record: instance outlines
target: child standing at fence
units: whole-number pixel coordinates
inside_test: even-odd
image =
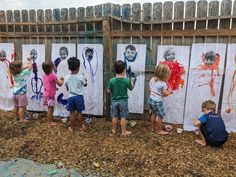
[[[50,61],[45,61],[44,63],[43,61],[42,67],[45,74],[43,77],[44,91],[43,105],[47,106],[48,108],[47,115],[48,123],[48,127],[57,125],[57,123],[53,122],[53,115],[55,103],[56,87],[56,85],[61,86],[62,86],[64,82],[64,78],[62,76],[59,80],[57,77],[53,72],[54,70],[54,66],[52,62]]]
[[[128,96],[127,91],[129,90],[127,89],[132,90],[134,86],[134,80],[130,81],[127,77],[126,79],[126,66],[124,62],[120,60],[115,62],[114,67],[116,73],[116,77],[110,79],[108,86],[107,92],[112,94],[111,95],[111,106],[112,126],[112,133],[115,135],[119,116],[121,119],[121,123],[122,135],[127,135],[131,134],[131,132],[126,130],[126,117],[127,119],[129,115],[128,104]]]
[[[86,87],[87,85],[87,80],[83,75],[77,74],[79,73],[80,65],[80,61],[76,57],[72,57],[68,59],[68,67],[71,72],[71,74],[66,76],[65,79],[65,83],[68,93],[68,102],[67,109],[70,113],[70,122],[69,131],[72,132],[74,131],[74,127],[75,111],[77,111],[78,123],[79,130],[83,130],[85,127],[83,123],[82,112],[85,108],[83,94],[83,87]]]
[[[204,114],[199,118],[195,118],[194,121],[194,125],[199,128],[198,129],[199,134],[201,137],[201,139],[196,139],[195,142],[203,146],[209,145],[215,147],[219,147],[224,144],[227,140],[228,138],[228,134],[226,131],[224,122],[220,116],[216,113],[215,114],[216,108],[216,104],[212,100],[208,100],[204,102],[203,102],[201,108],[202,106],[202,111]]]
[[[165,97],[171,94],[173,92],[170,90],[168,90],[166,82],[167,82],[170,76],[171,72],[167,64],[159,64],[156,68],[155,72],[155,76],[151,78],[151,79],[149,83],[150,89],[150,94],[149,99],[148,101],[151,112],[151,125],[152,131],[156,131],[157,133],[158,134],[165,135],[169,133],[163,129],[163,124],[162,122],[164,117],[166,116],[165,111],[163,105],[163,97]]]
[[[29,121],[25,119],[25,115],[26,106],[28,105],[27,96],[26,98],[27,86],[27,78],[30,76],[32,68],[32,59],[28,59],[28,64],[24,66],[23,66],[22,62],[18,61],[15,61],[13,62],[9,65],[10,71],[13,76],[14,80],[13,96],[14,106],[14,111],[15,115],[18,119],[18,116],[21,123],[25,123]]]

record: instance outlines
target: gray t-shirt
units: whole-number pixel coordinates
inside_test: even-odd
[[[167,85],[166,82],[158,80],[156,81],[154,77],[150,80],[149,84],[150,90],[150,98],[155,101],[162,101],[163,95],[163,90],[166,89],[167,89]]]
[[[75,74],[77,75],[67,75],[65,78],[65,84],[68,89],[68,98],[79,95],[83,95],[83,87],[86,83],[85,78],[83,75]]]

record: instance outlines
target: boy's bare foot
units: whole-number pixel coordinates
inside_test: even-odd
[[[59,125],[55,122],[50,122],[52,123],[48,123],[49,128],[50,127],[52,126],[56,126]]]
[[[83,123],[81,127],[79,127],[79,131],[83,131],[85,129],[85,125]]]
[[[199,139],[196,139],[195,142],[203,146],[206,146],[206,143],[203,141]]]
[[[121,133],[123,134],[121,135],[125,135],[124,136],[132,134],[131,131],[126,131]]]
[[[28,123],[29,121],[25,119],[19,121],[22,123]]]
[[[157,134],[162,135],[168,135],[170,133],[168,132],[163,130],[159,130],[158,132],[157,130]]]
[[[69,125],[68,129],[70,132],[74,132],[74,131]]]
[[[112,134],[116,134],[116,130],[113,129],[111,130]]]

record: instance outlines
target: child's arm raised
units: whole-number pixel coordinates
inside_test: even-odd
[[[64,77],[59,78],[61,79],[56,79],[56,83],[58,86],[62,86],[64,82]]]
[[[27,64],[22,67],[23,70],[29,68],[27,69],[32,70],[33,66],[32,63],[32,59],[31,58],[27,58],[28,62]]]

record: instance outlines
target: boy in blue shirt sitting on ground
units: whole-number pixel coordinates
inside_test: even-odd
[[[199,118],[195,118],[194,120],[194,124],[197,128],[198,126],[198,131],[201,137],[201,139],[196,139],[195,142],[203,146],[209,145],[215,147],[219,147],[224,144],[227,140],[228,138],[228,134],[226,130],[224,122],[221,117],[216,112],[215,114],[216,108],[216,104],[212,100],[208,100],[204,102],[203,102],[201,108],[202,106],[202,111],[204,114]]]

